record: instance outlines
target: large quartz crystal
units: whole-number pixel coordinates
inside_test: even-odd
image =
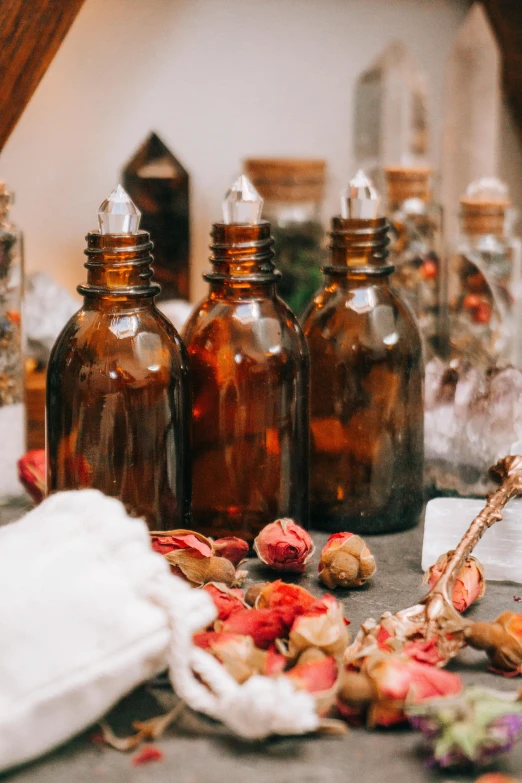
[[[243,224],[256,224],[260,222],[263,205],[263,200],[251,182],[245,175],[240,175],[227,192],[222,205],[224,224],[230,224],[234,223]]]
[[[98,214],[99,229],[101,234],[135,234],[138,230],[141,214],[126,192],[123,187],[119,184],[99,207]]]
[[[379,203],[379,196],[371,181],[366,175],[363,170],[359,169],[346,188],[341,195],[341,214],[344,219],[374,219],[377,215]]]
[[[429,486],[437,492],[450,492],[465,496],[484,496],[493,487],[488,478],[488,468],[507,453],[522,453],[522,372],[514,367],[496,368],[471,363],[463,360],[447,363],[435,357],[427,364],[425,390],[425,441],[426,475]]]

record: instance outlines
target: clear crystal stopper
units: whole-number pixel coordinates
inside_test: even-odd
[[[98,212],[98,217],[99,229],[101,234],[135,234],[138,230],[141,213],[122,186],[119,183],[104,202],[100,206]]]
[[[240,175],[226,193],[222,204],[223,218],[225,224],[239,223],[240,224],[258,224],[260,220],[263,206],[263,200],[251,182],[245,175]]]
[[[509,201],[509,193],[507,185],[495,177],[485,177],[474,181],[466,188],[466,196],[476,201],[497,202],[505,203]]]
[[[347,187],[341,194],[341,214],[343,218],[364,219],[373,219],[377,217],[379,202],[379,196],[372,182],[360,168],[355,175],[350,181]]]

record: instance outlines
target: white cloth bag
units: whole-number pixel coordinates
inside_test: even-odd
[[[306,692],[296,692],[288,679],[254,676],[240,687],[216,660],[192,644],[192,633],[207,626],[215,617],[215,608],[205,591],[193,589],[171,573],[163,557],[151,551],[148,532],[142,520],[130,518],[120,502],[95,490],[81,490],[54,494],[20,520],[0,529],[0,770],[41,755],[93,723],[135,686],[168,667],[174,689],[189,706],[219,720],[244,737],[259,738],[272,734],[297,734],[315,730],[319,724],[313,700]],[[198,673],[208,687],[194,676]]]

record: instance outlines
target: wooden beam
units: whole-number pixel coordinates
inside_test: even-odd
[[[489,20],[497,38],[502,54],[503,84],[503,91],[510,104],[521,135],[522,134],[522,0],[481,0],[488,15]]]
[[[82,5],[85,0],[0,0],[0,151],[4,145],[57,51]]]

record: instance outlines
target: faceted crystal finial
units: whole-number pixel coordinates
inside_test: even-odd
[[[99,229],[101,234],[135,234],[138,230],[141,213],[135,205],[123,187],[119,184],[111,193],[107,199],[100,205],[98,212],[98,217]]]
[[[343,218],[364,219],[372,219],[377,217],[379,202],[379,196],[371,181],[360,168],[355,175],[350,181],[347,187],[341,194],[341,214]]]
[[[222,206],[224,224],[238,223],[243,224],[256,224],[260,221],[263,204],[263,200],[251,182],[245,175],[240,175],[236,180],[226,194]]]

